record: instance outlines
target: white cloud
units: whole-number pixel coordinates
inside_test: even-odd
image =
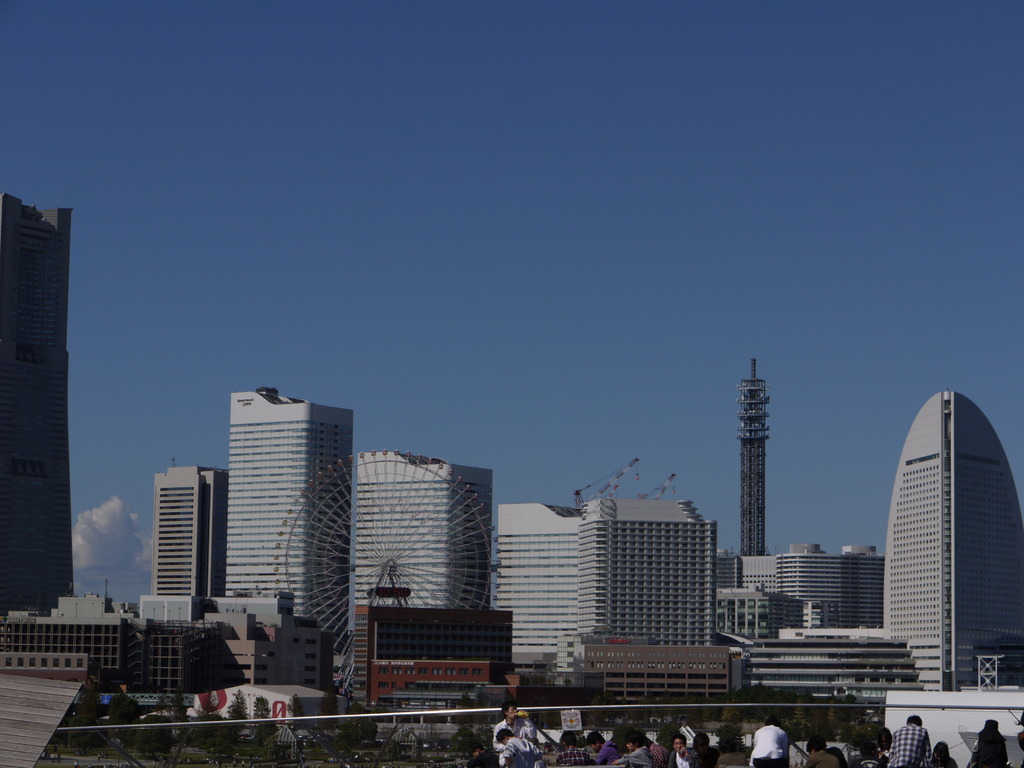
[[[138,518],[119,497],[114,496],[99,506],[80,513],[73,527],[73,552],[76,581],[81,582],[109,577],[118,581],[139,582],[148,581],[151,567],[151,540],[139,530]]]

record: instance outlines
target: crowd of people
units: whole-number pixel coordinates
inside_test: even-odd
[[[685,733],[676,733],[671,740],[671,748],[653,742],[641,731],[632,731],[625,736],[623,749],[597,731],[591,731],[584,739],[589,752],[581,748],[576,733],[568,730],[561,735],[554,766],[616,765],[628,768],[720,768],[748,766],[752,768],[789,768],[793,765],[789,738],[776,716],[770,714],[754,735],[749,753],[734,739],[724,738],[714,747],[707,733],[696,733],[689,749]],[[933,748],[920,716],[913,715],[894,732],[882,727],[874,738],[858,745],[859,754],[849,759],[838,746],[830,746],[819,736],[811,736],[806,743],[806,759],[802,768],[961,768],[952,757],[946,742],[937,742]],[[493,744],[489,750],[481,744],[475,745],[466,768],[545,768],[542,752],[536,745],[537,727],[509,700],[502,707],[503,719],[494,726]],[[980,732],[968,768],[1008,768],[1006,741],[995,720],[987,720]],[[1022,730],[1017,739],[1024,750],[1024,734]]]

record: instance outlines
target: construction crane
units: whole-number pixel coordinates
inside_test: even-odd
[[[617,487],[617,483],[625,473],[631,469],[640,460],[635,457],[616,472],[612,474],[608,480],[593,494],[585,500],[588,501],[598,498],[603,498],[608,491]],[[581,508],[584,503],[583,492],[605,479],[601,478],[582,488],[574,491],[574,498],[576,507]]]
[[[672,473],[668,477],[660,486],[647,493],[642,493],[637,495],[637,499],[661,499],[667,489],[672,483],[676,477],[676,473]]]

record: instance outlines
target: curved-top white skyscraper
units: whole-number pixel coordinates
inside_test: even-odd
[[[905,441],[895,478],[891,502],[886,545],[885,624],[894,638],[909,640],[918,658],[923,681],[928,689],[954,690],[976,683],[978,649],[1000,638],[1024,635],[1024,583],[1021,566],[1024,556],[1024,528],[1014,480],[999,438],[986,417],[972,401],[958,393],[947,391],[932,396],[918,412]]]

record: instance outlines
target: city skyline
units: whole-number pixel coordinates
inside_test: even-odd
[[[172,464],[228,467],[226,394],[260,384],[357,412],[356,450],[386,447],[494,469],[494,503],[572,504],[572,492],[639,456],[619,495],[647,492],[675,471],[676,498],[692,498],[727,547],[739,548],[735,385],[754,356],[772,394],[765,540],[772,553],[809,538],[833,553],[846,544],[883,547],[893,464],[915,408],[939,388],[966,392],[1001,434],[1011,468],[1024,462],[1024,416],[1011,390],[1024,368],[1015,357],[1020,263],[1024,106],[1006,95],[1021,91],[1024,9],[1007,3],[967,9],[914,3],[841,8],[798,2],[783,7],[671,5],[631,7],[597,3],[377,7],[316,2],[287,15],[268,5],[211,8],[186,2],[168,13],[130,5],[104,19],[83,8],[0,7],[0,42],[22,69],[5,94],[23,117],[0,126],[8,155],[0,187],[27,203],[76,209],[69,314],[71,463],[77,587],[134,600],[148,581],[152,477]],[[53,54],[42,58],[29,30],[44,30]],[[915,332],[941,314],[943,333]]]

